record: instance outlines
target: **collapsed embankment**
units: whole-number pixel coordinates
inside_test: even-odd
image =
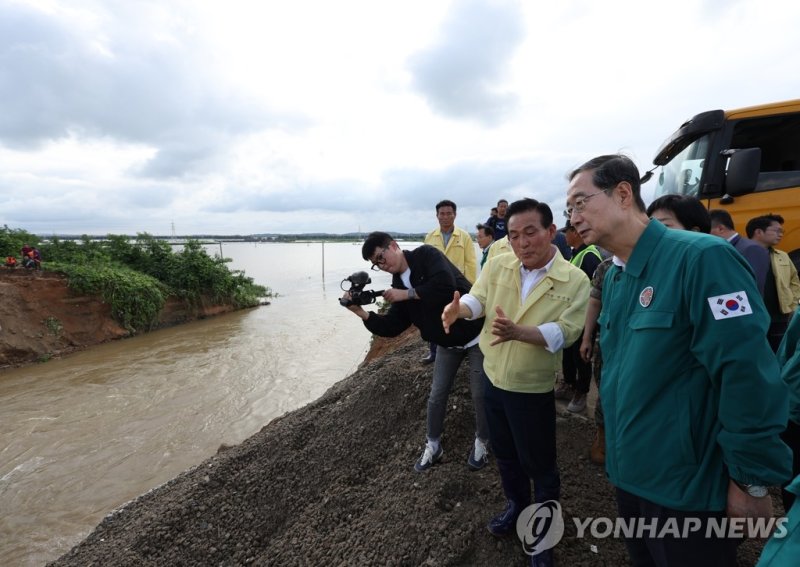
[[[96,296],[79,296],[70,290],[65,276],[51,272],[37,272],[21,269],[1,269],[0,274],[0,297],[4,298],[0,303],[0,368],[20,365],[44,360],[112,340],[126,337],[131,334],[111,317],[111,306]],[[232,311],[233,307],[229,305],[212,305],[207,303],[191,306],[171,298],[159,314],[158,328]]]
[[[426,404],[432,369],[418,362],[426,347],[412,332],[388,349],[386,341],[376,340],[375,349],[383,355],[367,363],[312,404],[276,419],[239,446],[221,448],[218,454],[111,514],[79,545],[51,565],[57,566],[270,565],[524,565],[528,562],[516,537],[496,541],[485,529],[486,519],[505,505],[494,463],[480,472],[469,472],[465,462],[473,437],[472,410],[465,369],[460,369],[449,404],[444,436],[445,460],[422,475],[412,469],[424,443]],[[559,463],[562,474],[562,502],[567,531],[555,550],[559,565],[624,565],[629,563],[621,540],[578,538],[572,518],[615,517],[613,494],[602,469],[588,462],[587,451],[595,430],[591,420],[561,411],[558,418]],[[748,541],[740,551],[740,565],[754,565],[760,546]]]

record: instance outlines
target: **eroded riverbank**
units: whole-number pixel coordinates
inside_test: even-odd
[[[82,296],[71,291],[64,275],[52,272],[43,272],[20,269],[0,269],[0,294],[4,298],[0,305],[0,369],[44,361],[89,347],[129,336],[129,332],[113,319],[110,306],[97,296]],[[171,297],[159,315],[158,327],[160,328],[233,311],[234,307],[230,305],[217,305],[201,301],[198,305],[192,306]]]

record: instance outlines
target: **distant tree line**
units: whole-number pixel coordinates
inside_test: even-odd
[[[240,235],[226,235],[204,234],[166,236],[162,235],[151,236],[154,240],[175,241],[196,240],[200,241],[227,242],[237,241],[246,242],[295,242],[299,241],[362,242],[368,233],[349,233],[343,234],[317,233],[278,234],[266,233],[264,234]],[[54,235],[50,237],[65,241],[107,240],[108,236],[90,235]],[[405,233],[388,231],[392,237],[399,240],[424,240],[426,233]],[[120,235],[130,239],[136,237]]]

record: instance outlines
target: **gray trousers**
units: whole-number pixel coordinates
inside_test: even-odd
[[[460,364],[466,356],[469,360],[469,371],[470,387],[475,414],[476,430],[476,436],[485,442],[489,439],[488,427],[484,405],[482,382],[483,356],[478,345],[467,348],[447,348],[437,345],[437,351],[433,372],[433,379],[427,407],[427,438],[431,440],[439,440],[442,436],[448,399]]]

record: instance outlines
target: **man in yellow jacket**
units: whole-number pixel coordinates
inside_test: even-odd
[[[476,255],[472,238],[467,231],[455,226],[457,207],[453,201],[443,200],[436,204],[436,216],[439,223],[439,227],[429,232],[423,242],[442,251],[445,255],[462,273],[470,283],[475,283],[477,272]]]
[[[468,232],[455,226],[454,222],[457,214],[457,206],[452,200],[443,200],[436,204],[436,216],[440,227],[429,232],[423,243],[433,246],[443,252],[450,262],[454,264],[470,283],[474,284],[477,273],[477,260],[473,242]],[[436,346],[430,342],[430,354],[422,359],[424,363],[432,363],[436,356]]]
[[[556,440],[554,384],[561,362],[561,348],[577,340],[582,331],[590,287],[589,279],[581,270],[564,259],[552,241],[556,231],[551,210],[547,204],[526,198],[512,203],[507,212],[510,244],[514,254],[502,254],[488,261],[469,294],[462,297],[456,292],[453,301],[443,310],[442,319],[446,331],[460,318],[473,319],[486,315],[479,342],[484,357],[484,400],[489,428],[490,445],[495,454],[507,503],[505,510],[490,520],[487,528],[493,535],[502,536],[514,531],[519,514],[531,503],[531,479],[534,484],[534,502],[539,503],[560,499],[560,478],[556,460]],[[533,554],[533,565],[552,565],[552,549]]]
[[[769,214],[750,219],[746,226],[746,232],[749,238],[767,249],[769,253],[770,263],[766,276],[764,288],[764,302],[771,317],[771,321],[768,333],[768,339],[772,348],[776,351],[786,331],[789,322],[800,301],[800,281],[797,270],[787,253],[775,248],[782,239],[784,218],[776,214]]]

